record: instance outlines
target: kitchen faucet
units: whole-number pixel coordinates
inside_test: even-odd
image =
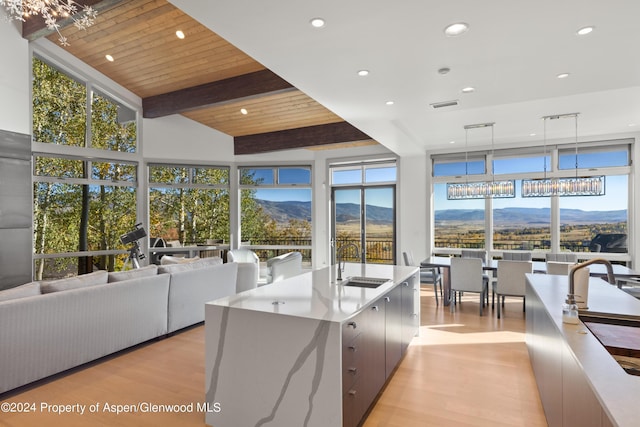
[[[344,269],[344,265],[345,261],[343,260],[344,252],[345,248],[352,247],[356,248],[356,257],[360,260],[360,255],[358,246],[354,243],[349,243],[338,248],[336,252],[337,264],[337,281],[342,281],[342,270]],[[341,269],[341,261],[343,265]]]
[[[589,265],[594,264],[605,264],[607,271],[607,279],[610,284],[615,284],[615,278],[613,272],[613,268],[610,262],[602,258],[595,258],[572,267],[569,273],[569,289],[566,301],[567,304],[574,304],[576,303],[574,294],[575,290],[574,278],[576,271],[581,269]]]

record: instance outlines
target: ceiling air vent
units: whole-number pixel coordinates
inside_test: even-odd
[[[458,100],[452,100],[450,101],[446,101],[434,103],[430,104],[431,107],[435,109],[456,106],[458,105]]]

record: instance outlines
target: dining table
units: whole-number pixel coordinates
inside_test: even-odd
[[[447,307],[450,303],[450,291],[451,287],[450,278],[451,256],[431,256],[421,261],[420,268],[439,268],[442,277],[443,297],[443,304]],[[618,264],[612,264],[614,277],[621,279],[640,276],[640,272],[634,270],[626,266]],[[606,266],[602,264],[593,264],[589,266],[589,274],[593,277],[600,277],[606,280],[607,274]],[[498,260],[493,259],[483,263],[483,270],[493,272],[494,277],[498,269]],[[536,273],[546,274],[546,261],[532,261],[533,272]]]

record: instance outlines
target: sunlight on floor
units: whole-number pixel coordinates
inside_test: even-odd
[[[455,328],[464,328],[464,324],[450,324],[446,325],[421,326],[419,336],[413,338],[411,345],[415,346],[468,344],[506,343],[521,342],[525,342],[525,333],[506,331],[474,332],[458,332]]]

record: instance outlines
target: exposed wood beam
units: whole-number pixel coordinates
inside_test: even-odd
[[[22,37],[30,41],[36,40],[41,37],[45,37],[55,32],[55,30],[48,29],[43,18],[39,15],[28,18],[25,22],[22,23]],[[101,18],[99,12],[110,8],[125,0],[76,0],[75,2],[79,5],[78,10],[81,11],[84,6],[90,6],[98,12],[97,20]],[[73,23],[71,18],[58,20],[61,29]]]
[[[245,154],[254,154],[289,149],[302,148],[346,142],[367,140],[371,138],[367,135],[347,122],[339,122],[329,124],[312,126],[266,133],[242,136],[234,138],[234,152],[236,155]]]
[[[143,118],[155,118],[173,114],[177,114],[200,108],[207,107],[232,101],[281,92],[296,90],[296,88],[269,70],[266,69],[247,74],[183,89],[168,93],[148,97],[143,99]]]

